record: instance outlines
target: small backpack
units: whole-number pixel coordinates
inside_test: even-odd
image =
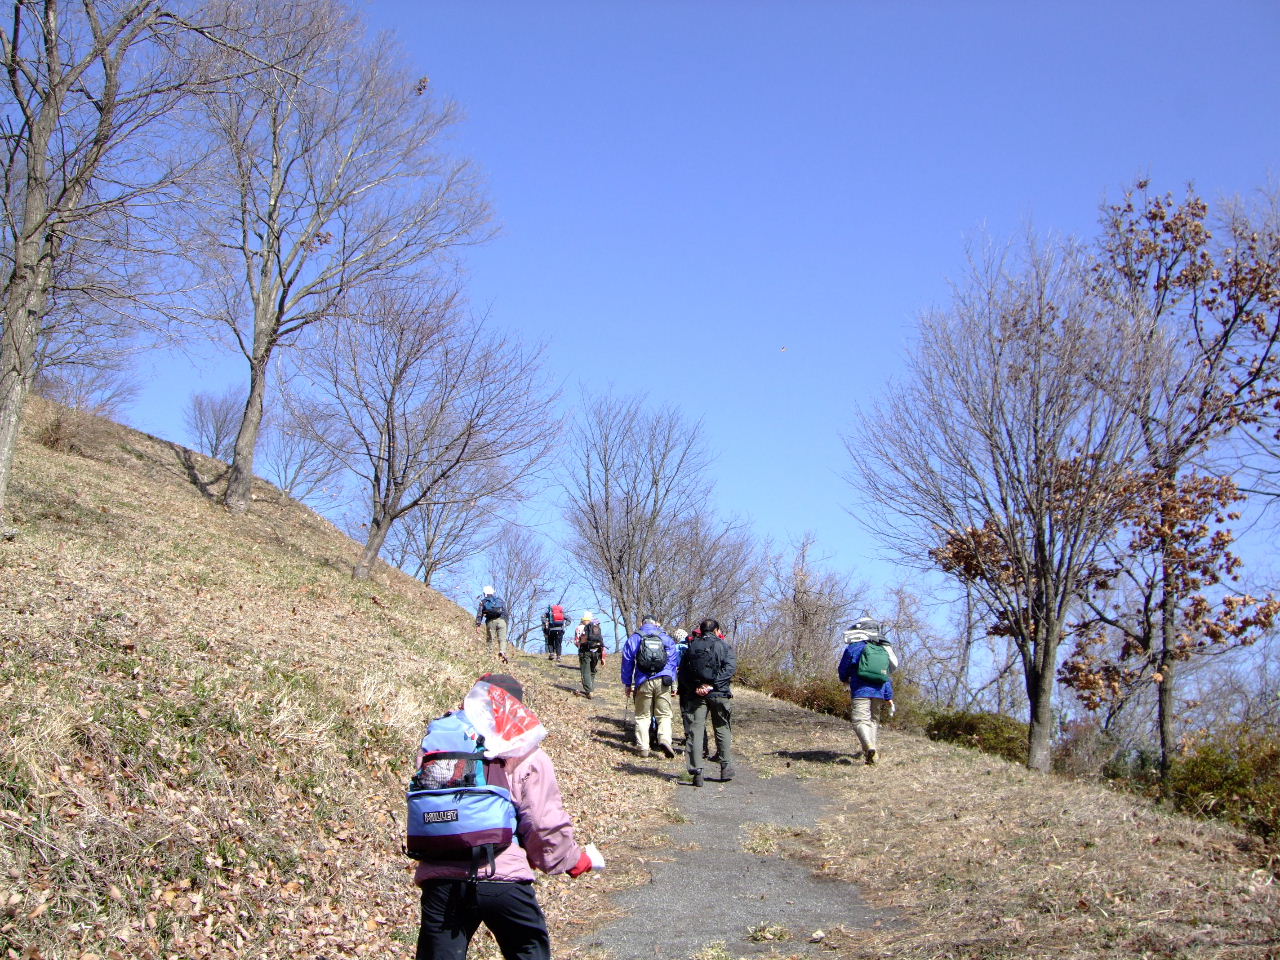
[[[500,618],[505,615],[505,604],[501,598],[491,594],[484,597],[481,603],[481,610],[486,620],[490,620]]]
[[[662,672],[666,668],[667,658],[663,637],[659,634],[641,634],[639,645],[636,652],[635,667],[641,672],[652,676]]]
[[[891,671],[891,664],[888,651],[883,643],[873,640],[867,640],[864,645],[856,666],[856,673],[859,678],[872,682],[883,682],[889,679]]]
[[[548,615],[549,627],[563,629],[565,625],[566,621],[563,605],[555,604],[549,607]]]
[[[482,863],[488,863],[490,877],[495,872],[495,855],[510,845],[516,834],[517,810],[508,788],[488,782],[483,738],[461,712],[452,712],[431,722],[421,744],[424,754],[421,766],[412,778],[407,794],[406,855],[418,860],[469,862],[473,879]]]

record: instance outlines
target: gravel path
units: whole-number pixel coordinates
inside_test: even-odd
[[[813,934],[839,925],[852,930],[888,917],[868,907],[854,886],[817,877],[807,866],[767,850],[774,828],[810,828],[829,811],[827,802],[800,780],[788,774],[761,778],[752,767],[750,755],[736,757],[737,778],[726,784],[710,777],[719,765],[709,764],[704,788],[680,787],[674,793],[679,812],[688,822],[675,824],[653,840],[650,883],[619,892],[613,899],[626,916],[580,940],[577,946],[604,952],[615,960],[684,959],[719,941],[735,957],[780,950],[789,955],[824,952],[820,942],[810,942]],[[740,698],[735,707],[735,729],[768,722],[768,710]],[[786,935],[786,941],[751,939],[751,931],[765,925]],[[637,761],[676,775],[684,769],[681,761]]]

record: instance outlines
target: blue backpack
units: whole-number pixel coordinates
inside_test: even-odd
[[[490,877],[495,871],[495,856],[516,838],[517,810],[508,787],[488,783],[483,738],[459,710],[432,721],[422,742],[423,763],[412,779],[407,794],[407,840],[405,853],[416,860],[469,862],[473,880],[482,863],[488,863]]]
[[[495,595],[487,595],[482,599],[481,606],[481,610],[483,615],[486,620],[490,620],[503,617],[505,616],[505,605],[503,600]]]

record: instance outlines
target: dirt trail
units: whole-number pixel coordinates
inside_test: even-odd
[[[621,960],[645,958],[687,958],[720,942],[732,957],[782,950],[789,955],[828,953],[814,933],[828,933],[838,926],[847,931],[890,921],[889,914],[868,907],[854,885],[820,877],[811,866],[785,856],[786,836],[809,830],[832,810],[829,802],[771,757],[763,777],[750,750],[736,752],[737,777],[730,783],[719,782],[717,765],[709,764],[704,788],[677,786],[672,797],[679,821],[656,831],[646,861],[651,881],[613,894],[612,900],[622,915],[578,940],[574,947],[590,954]],[[587,705],[596,739],[617,753],[616,769],[640,776],[675,777],[684,770],[683,759],[640,759],[635,753],[621,689],[611,670],[602,670],[596,695]],[[776,703],[746,690],[735,695],[735,736],[743,742],[758,741],[776,719]],[[572,675],[566,671],[555,677],[562,690]]]

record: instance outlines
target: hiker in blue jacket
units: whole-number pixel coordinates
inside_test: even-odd
[[[866,765],[875,764],[878,753],[878,726],[893,714],[893,688],[890,674],[897,669],[898,659],[879,622],[869,618],[862,618],[852,624],[844,634],[845,648],[838,667],[840,681],[849,683],[852,700],[852,723],[859,739]]]
[[[675,642],[662,629],[655,617],[645,617],[639,630],[628,637],[622,648],[621,679],[627,695],[633,699],[636,740],[640,756],[645,759],[651,755],[650,722],[656,717],[658,742],[652,746],[669,758],[676,756],[672,744],[672,686],[675,679],[678,656]]]

